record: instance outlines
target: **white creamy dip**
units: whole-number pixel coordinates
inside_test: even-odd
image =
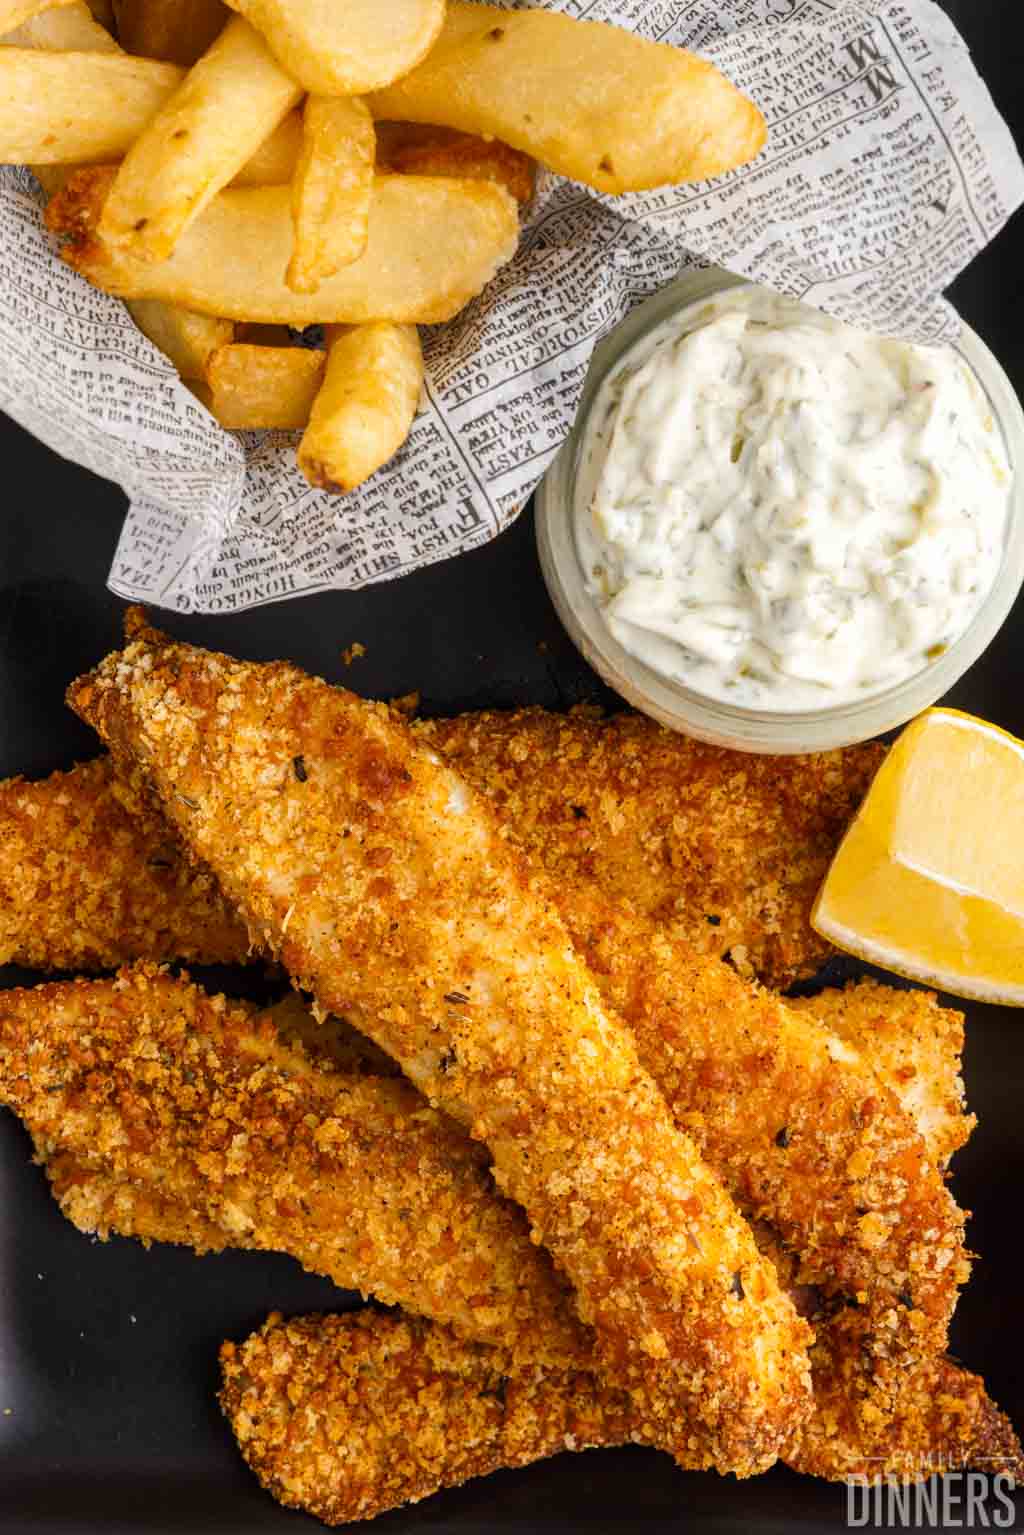
[[[973,373],[953,349],[916,346],[858,331],[807,307],[757,288],[739,287],[685,311],[640,342],[599,391],[583,447],[577,492],[576,537],[588,585],[613,635],[636,658],[704,695],[761,710],[796,711],[826,707],[867,696],[921,671],[965,632],[995,581],[1003,550],[1012,475],[1000,429]]]

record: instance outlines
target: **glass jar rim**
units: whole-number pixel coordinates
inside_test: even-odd
[[[961,320],[961,335],[955,347],[982,388],[1000,427],[1013,474],[1002,561],[996,580],[968,628],[941,657],[908,678],[868,697],[807,710],[769,711],[732,704],[696,692],[637,659],[614,638],[588,588],[577,551],[573,522],[576,476],[586,432],[602,384],[632,350],[654,330],[689,307],[729,289],[756,284],[720,269],[685,273],[633,310],[595,349],[572,431],[536,493],[537,546],[546,586],[563,625],[592,668],[630,704],[670,727],[711,743],[754,752],[792,754],[852,745],[905,723],[944,695],[982,655],[1005,621],[1024,583],[1024,410],[1005,371],[985,343]]]

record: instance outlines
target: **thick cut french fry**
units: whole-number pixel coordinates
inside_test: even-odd
[[[540,10],[514,11],[451,0],[440,39],[422,64],[371,99],[375,117],[441,124],[505,141],[560,173],[612,194],[716,176],[753,158],[763,146],[766,128],[760,112],[709,62],[683,50],[647,41],[616,27]]]
[[[452,176],[462,178],[493,180],[502,185],[521,205],[530,201],[535,188],[536,164],[530,157],[497,140],[483,138],[452,129],[423,124],[379,121],[376,125],[377,165],[381,173]]]
[[[129,301],[128,307],[138,327],[167,356],[184,379],[202,378],[211,351],[231,341],[234,328],[232,322],[198,314],[153,300]],[[76,50],[118,54],[117,42],[94,19],[92,14],[80,0],[72,4],[40,14],[21,28],[25,46],[33,46],[50,51]],[[69,174],[67,167],[37,164],[32,169],[49,196],[56,195]]]
[[[299,468],[312,485],[334,492],[347,492],[364,482],[396,454],[407,438],[418,407],[423,385],[423,359],[419,336],[413,325],[372,324],[328,333],[328,360],[323,384],[317,396],[298,453]]]
[[[117,34],[124,49],[131,54],[190,67],[204,54],[224,27],[230,13],[221,0],[113,0]]]
[[[101,162],[119,158],[181,79],[177,67],[133,58],[121,53],[38,51],[34,49],[0,49],[0,163],[56,164]]]
[[[324,376],[325,353],[299,347],[230,344],[222,347],[211,356],[206,372],[206,382],[210,392],[208,407],[223,427],[231,429],[264,429],[301,430],[305,425]]]
[[[294,223],[294,247],[286,275],[288,286],[298,293],[315,292],[321,281],[359,258],[366,249],[375,164],[375,133],[372,117],[362,99],[309,96],[303,109],[303,142],[292,185],[292,211]]]
[[[112,37],[94,22],[83,4],[41,13],[4,40],[0,52],[0,163],[70,165],[117,161],[124,156],[186,76],[179,66],[124,55]],[[278,185],[290,182],[302,145],[301,115],[291,112],[259,147],[234,179],[237,186]],[[84,63],[84,55],[104,56]],[[66,106],[73,99],[74,113]]]
[[[155,300],[127,300],[127,306],[138,328],[167,356],[183,379],[196,380],[203,379],[212,353],[232,342],[234,332],[233,322],[190,311]]]
[[[360,95],[391,83],[421,61],[439,36],[445,12],[445,0],[308,0],[231,0],[232,8],[244,15],[264,36],[285,69],[310,93],[339,96]]]
[[[283,279],[293,240],[288,187],[237,188],[220,193],[182,238],[170,260],[157,264],[140,262],[106,245],[97,233],[98,219],[113,173],[108,167],[77,171],[47,209],[47,225],[53,232],[70,236],[63,258],[98,286],[123,297],[149,297],[237,320],[305,326],[316,323],[361,323],[381,319],[402,323],[434,323],[452,318],[514,253],[518,235],[517,205],[503,189],[491,183],[415,177],[380,177],[375,181],[368,248],[362,258],[323,283],[315,295],[294,295]]]
[[[0,0],[0,36],[7,34],[39,14],[55,7],[60,7],[72,3],[72,0]]]
[[[157,262],[167,260],[185,229],[245,164],[269,134],[299,102],[301,91],[275,61],[261,36],[243,18],[236,15],[152,120],[128,153],[119,170],[100,219],[100,237],[111,246],[122,247],[138,259]]]

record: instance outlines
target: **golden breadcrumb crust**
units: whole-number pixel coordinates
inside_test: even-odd
[[[228,962],[248,956],[245,931],[224,900],[212,875],[182,860],[177,836],[160,811],[124,777],[115,777],[106,757],[33,784],[18,778],[0,783],[0,963],[13,962],[28,968],[82,970],[112,968],[134,958],[159,960],[183,957],[199,962]]]
[[[403,1080],[340,1072],[310,1061],[298,1042],[282,1042],[271,1018],[248,1003],[231,1003],[147,965],[108,980],[62,982],[0,993],[0,1097],[24,1119],[65,1214],[83,1231],[186,1243],[202,1251],[230,1246],[284,1252],[338,1284],[452,1322],[471,1336],[531,1349],[547,1359],[590,1358],[591,1340],[574,1318],[571,1299],[543,1251],[531,1243],[519,1209],[496,1195],[482,1151]]]
[[[672,733],[638,715],[603,719],[579,710],[563,716],[532,709],[415,723],[412,728],[488,795],[529,852],[558,882],[600,889],[612,901],[624,900],[700,954],[730,956],[743,974],[756,974],[776,990],[816,968],[830,948],[809,926],[810,907],[829,863],[881,759],[882,749],[871,745],[807,757],[764,758],[713,748]],[[35,784],[16,779],[0,785],[0,961],[47,969],[109,969],[136,959],[180,958],[197,962],[245,960],[248,936],[228,911],[209,875],[184,870],[174,835],[142,789],[101,760]]]
[[[788,1006],[817,1020],[869,1060],[882,1080],[893,1090],[914,1119],[936,1166],[945,1167],[954,1153],[966,1143],[977,1121],[965,1112],[965,1086],[960,1072],[964,1038],[964,1014],[940,1004],[935,994],[911,988],[895,988],[867,978],[842,989],[828,988],[810,998],[790,999]]]
[[[664,881],[687,863],[678,841],[669,860],[653,859],[657,877],[642,872],[657,845],[659,780],[647,781],[643,758],[624,750],[613,755],[629,759],[627,796],[621,771],[613,797],[591,797],[585,818],[567,797],[586,775],[580,753],[602,731],[625,728],[625,720],[601,727],[582,717],[562,720],[529,710],[521,715],[473,717],[422,728],[440,734],[478,788],[493,798],[529,855],[544,861],[569,930],[603,972],[597,976],[608,1003],[618,1005],[645,1045],[645,1063],[663,1088],[674,1082],[672,1106],[696,1134],[713,1125],[704,1153],[726,1176],[745,1208],[774,1222],[804,1262],[802,1280],[834,1293],[875,1289],[871,1246],[857,1265],[832,1274],[835,1228],[841,1237],[872,1212],[861,1187],[845,1188],[845,1168],[858,1150],[859,1104],[872,1099],[863,1067],[839,1058],[823,1034],[791,1019],[792,1009],[813,1013],[827,1024],[835,1013],[839,1033],[855,1048],[870,1045],[866,1061],[908,1107],[927,1141],[945,1136],[944,1157],[969,1131],[957,1094],[962,1021],[921,993],[897,991],[871,983],[782,1010],[753,995],[720,968],[707,975],[663,942],[665,933],[678,934],[678,922],[669,918],[653,930],[631,909],[626,890],[639,888],[649,908],[665,910]],[[91,831],[88,880],[103,878],[105,842],[124,838],[129,805],[137,808],[161,853],[167,854],[169,831],[147,806],[138,782],[119,785],[110,772],[105,779],[90,765],[89,793],[76,796]],[[876,1334],[875,1315],[885,1318],[880,1343],[887,1348],[894,1311],[886,1296],[911,1294],[896,1271],[875,1304],[859,1306],[849,1347],[857,1355]],[[642,721],[641,735],[652,734],[665,780],[686,784],[692,745]],[[751,1062],[778,1057],[780,1066],[767,1086],[768,1117],[755,1126],[749,1116]],[[688,1010],[683,978],[695,972],[720,1005]],[[777,1140],[793,1141],[802,1115],[807,1150],[794,1178]],[[831,1120],[818,1121],[821,1070],[841,1084]],[[878,1136],[896,1145],[907,1126],[891,1113],[876,1111]],[[757,860],[754,817],[731,847],[733,858]],[[38,824],[45,830],[47,801],[63,789],[57,777],[38,787]],[[706,1033],[688,1041],[689,1062],[666,1032],[692,1033],[695,1021]],[[301,1006],[293,1014],[309,1047],[317,1034]],[[714,781],[714,761],[731,755],[711,752],[695,777]],[[119,875],[145,892],[144,878],[121,866]],[[833,1135],[833,1123],[849,1112],[849,1134]],[[860,1386],[877,1397],[884,1382],[868,1376]],[[737,1002],[745,1014],[745,1030],[732,1028]],[[644,964],[656,977],[644,995]],[[386,1059],[378,1051],[372,1068],[380,1075]],[[751,1205],[750,1186],[758,1177],[758,1203]],[[603,771],[610,770],[608,754],[597,748]],[[37,842],[33,856],[54,858]],[[806,759],[799,767],[811,772],[819,759]],[[188,932],[187,913],[183,912],[177,930]],[[545,792],[536,793],[538,765]],[[570,829],[584,823],[585,839]],[[706,1093],[712,1075],[717,1092]]]
[[[343,1015],[395,1057],[431,1102],[445,1108],[491,1148],[497,1182],[529,1213],[532,1229],[573,1283],[582,1317],[595,1327],[603,1367],[620,1373],[624,1387],[641,1393],[681,1454],[696,1426],[719,1467],[750,1473],[768,1464],[810,1407],[805,1348],[808,1335],[720,1183],[675,1125],[624,1027],[605,1009],[538,876],[516,855],[492,810],[388,711],[306,676],[291,666],[242,663],[145,634],[72,688],[71,702],[118,754],[139,763],[196,856],[210,865],[250,928],[325,1011]]]
[[[671,883],[662,835],[647,836],[679,793],[688,750],[728,760],[728,755],[689,742],[682,752],[656,727],[624,717],[607,727],[592,725],[588,748],[553,716],[530,710],[518,716],[478,716],[469,724],[436,722],[423,731],[499,809],[510,836],[549,874],[554,898],[576,947],[597,979],[603,998],[632,1028],[642,1062],[746,1215],[769,1222],[782,1248],[799,1260],[795,1284],[818,1287],[832,1303],[816,1322],[849,1363],[851,1403],[861,1401],[871,1422],[894,1404],[905,1369],[942,1351],[959,1287],[968,1278],[962,1219],[916,1121],[927,1102],[953,1108],[941,1077],[956,1076],[960,1039],[950,1054],[955,1025],[929,1002],[907,1003],[892,993],[894,1015],[908,1010],[922,1025],[934,1014],[947,1053],[911,1078],[890,1081],[845,1041],[812,1024],[831,1004],[847,1022],[871,1019],[871,1005],[839,996],[801,1010],[746,982],[716,957],[696,952],[665,911]],[[769,805],[767,845],[789,815],[801,846],[814,845],[807,820],[779,789],[786,772],[763,759],[719,786],[706,758],[700,779],[709,827],[730,816],[721,803],[757,784],[753,812],[732,813],[733,849],[757,844],[756,819]],[[850,815],[850,775],[836,757],[806,760],[805,790],[820,772]],[[732,878],[727,899],[744,912],[747,929],[757,921]],[[947,1126],[948,1139],[964,1139],[969,1127],[960,1116]],[[873,747],[861,756],[865,785],[880,753]],[[898,1018],[889,1029],[875,1030],[871,1039],[896,1040]],[[909,1115],[900,1101],[916,1087],[920,1100]]]
[[[449,1121],[432,1113],[405,1083],[375,1079],[376,1048],[330,1021],[316,1027],[296,997],[263,1013],[248,1004],[229,1004],[147,966],[110,981],[60,983],[0,997],[0,1097],[23,1114],[62,1210],[83,1232],[189,1244],[200,1252],[231,1246],[283,1250],[343,1284],[453,1323],[471,1339],[500,1339],[520,1362],[592,1365],[591,1340],[572,1318],[571,1303],[542,1250],[531,1244],[520,1211],[499,1200],[478,1154]],[[817,1411],[785,1455],[790,1464],[834,1479],[878,1456],[890,1437],[909,1464],[938,1466],[999,1418],[972,1378],[944,1383],[945,1397],[956,1389],[971,1405],[941,1410],[929,1386],[938,1367],[931,1359],[903,1378],[892,1428],[856,1409],[860,1384],[824,1325],[813,1351]],[[760,1242],[797,1300],[817,1319],[821,1297],[811,1304],[797,1280],[798,1268],[765,1227],[758,1227]],[[272,1102],[276,1134],[268,1144],[263,1136],[266,1103]],[[312,1130],[317,1160],[305,1159],[299,1147]],[[296,1041],[309,1037],[318,1058],[315,1066]],[[331,1106],[329,1136],[322,1117],[325,1097]],[[233,1132],[225,1160],[224,1122]],[[958,1438],[946,1418],[959,1412]],[[319,1155],[326,1138],[332,1157]]]
[[[442,1326],[368,1312],[340,1316],[272,1317],[242,1344],[223,1344],[221,1404],[244,1457],[262,1484],[283,1505],[302,1509],[330,1525],[368,1518],[503,1467],[520,1466],[561,1451],[648,1441],[647,1431],[628,1397],[582,1372],[530,1366],[503,1351],[468,1344]],[[920,1481],[937,1469],[974,1465],[1021,1475],[1021,1449],[1008,1422],[986,1396],[980,1379],[940,1358],[918,1372],[903,1415],[890,1424],[885,1439],[850,1471]]]
[[[858,1018],[870,1032],[872,1049],[864,1066],[837,1058],[826,1037],[717,967],[710,970],[676,951],[677,919],[646,923],[625,892],[635,889],[641,906],[665,913],[673,872],[688,868],[681,849],[695,847],[693,831],[678,840],[665,826],[662,781],[677,795],[690,778],[715,799],[711,767],[687,769],[693,745],[640,721],[564,721],[532,711],[519,716],[488,716],[424,727],[426,735],[439,734],[474,783],[497,803],[520,844],[553,875],[552,889],[574,940],[595,969],[606,1000],[636,1029],[643,1060],[738,1199],[775,1223],[789,1245],[805,1257],[808,1281],[858,1291],[871,1284],[876,1241],[892,1225],[892,1206],[903,1186],[890,1180],[889,1208],[844,1174],[866,1139],[859,1124],[861,1104],[871,1103],[870,1065],[881,1065],[888,1087],[936,1099],[943,1074],[955,1081],[956,1060],[897,1060],[894,1073],[881,1058],[890,1038],[899,1058],[907,1043],[902,1014],[921,1008],[921,1033],[956,1020],[909,994],[868,988],[793,1006],[823,1019],[833,1010],[856,1049]],[[98,763],[37,787],[31,833],[22,838],[18,861],[57,866],[68,906],[115,905],[119,888],[131,889],[130,909],[144,915],[151,901],[147,879],[174,879],[175,888],[188,887],[189,876],[162,867],[176,856],[165,827],[134,784],[123,787]],[[735,830],[734,856],[757,847],[754,824],[775,795],[776,813],[793,801],[802,805],[820,778],[832,781],[831,758],[820,770],[807,758],[804,775],[784,793],[780,766],[741,835]],[[209,878],[197,877],[200,906],[194,917],[184,904],[171,925],[184,955],[201,957],[205,918],[211,902],[224,915]],[[78,882],[50,841],[52,805],[66,794],[78,808]],[[874,1106],[874,1143],[888,1145],[890,1163],[905,1160],[899,1121],[883,1098]],[[949,1149],[963,1140],[968,1128],[952,1092],[942,1089]],[[106,866],[103,846],[128,844],[149,837],[154,853]],[[139,934],[111,928],[102,947],[106,962],[119,961]],[[897,1255],[888,1291],[900,1295],[922,1267],[913,1255],[901,1266]],[[805,1139],[805,1157],[775,1144],[782,1133]],[[47,924],[62,932],[61,901],[46,903]],[[27,907],[19,917],[27,946],[35,932]],[[602,797],[595,786],[607,772],[616,788]],[[857,776],[851,765],[839,775],[847,790]],[[240,955],[248,941],[237,927],[232,942]],[[921,1196],[926,1207],[935,1196],[934,1179]],[[879,1170],[873,1155],[868,1169],[877,1185]],[[797,839],[810,859],[809,834]],[[159,924],[142,921],[143,935]]]
[[[813,974],[831,949],[810,927],[810,909],[833,856],[885,753],[876,743],[803,757],[772,757],[729,751],[681,736],[640,715],[624,714],[606,720],[579,709],[566,717],[533,708],[511,713],[492,712],[418,723],[418,738],[434,744],[472,784],[484,788],[510,827],[525,828],[532,858],[558,879],[596,885],[613,901],[623,900],[702,955],[731,956],[738,969],[780,990],[799,977]]]

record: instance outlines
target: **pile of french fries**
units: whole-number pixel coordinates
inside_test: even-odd
[[[353,490],[393,457],[408,437],[422,393],[423,361],[417,325],[449,320],[480,292],[517,246],[520,208],[532,195],[536,163],[612,195],[714,176],[754,157],[765,141],[762,115],[711,64],[679,49],[543,9],[514,10],[454,0],[230,0],[122,0],[7,0],[0,2],[0,162],[30,165],[48,194],[47,225],[64,240],[63,258],[96,285],[124,299],[139,327],[170,358],[186,382],[225,428],[301,430],[298,465],[310,483],[336,493]],[[297,343],[300,330],[324,327],[320,351]]]

